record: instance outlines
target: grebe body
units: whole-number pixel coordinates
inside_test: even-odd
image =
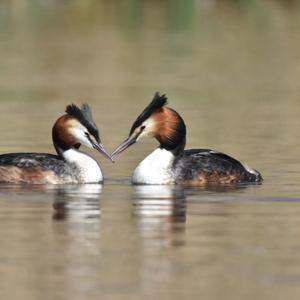
[[[97,127],[93,121],[89,105],[85,104],[80,108],[74,105],[67,105],[66,114],[59,118],[54,125],[52,131],[52,135],[54,146],[58,155],[43,153],[10,153],[0,155],[0,182],[13,183],[38,184],[55,184],[78,183],[99,183],[103,181],[103,177],[101,169],[97,161],[87,154],[78,150],[82,143],[88,147],[96,149],[106,157],[111,158],[101,144]]]
[[[128,138],[115,149],[111,156],[117,155],[144,137],[153,137],[157,139],[160,145],[138,165],[133,174],[132,181],[135,184],[182,184],[191,185],[224,184],[256,182],[262,182],[262,177],[260,173],[228,155],[209,149],[194,149],[184,150],[186,141],[186,127],[184,121],[177,112],[172,109],[165,106],[167,102],[167,98],[156,93],[153,100],[145,109],[133,124]]]

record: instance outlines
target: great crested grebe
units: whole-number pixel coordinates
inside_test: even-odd
[[[143,137],[155,137],[161,145],[149,155],[138,165],[133,174],[132,181],[135,184],[180,184],[196,185],[256,182],[262,181],[262,177],[259,172],[244,165],[237,160],[225,154],[213,150],[205,149],[196,149],[184,150],[186,142],[186,127],[184,121],[177,112],[170,108],[165,106],[167,103],[167,98],[156,93],[152,101],[138,117],[133,124],[129,134],[129,137],[114,150],[111,156],[112,157],[120,153],[138,141]]]
[[[52,137],[54,146],[58,155],[42,153],[11,153],[0,155],[0,182],[15,183],[40,184],[89,183],[99,183],[103,181],[103,177],[99,164],[90,156],[78,150],[81,144],[97,150],[107,158],[111,160],[109,155],[101,144],[98,129],[92,118],[91,110],[87,104],[83,104],[80,108],[73,104],[66,107],[66,113],[57,120],[52,129]]]

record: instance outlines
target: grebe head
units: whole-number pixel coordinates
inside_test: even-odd
[[[59,118],[54,125],[52,130],[52,134],[54,145],[58,153],[59,154],[71,148],[79,149],[81,144],[86,146],[97,150],[107,158],[112,161],[111,157],[107,152],[102,145],[100,140],[98,128],[93,120],[92,115],[90,108],[87,104],[83,104],[80,108],[73,104],[66,106],[66,114]]]
[[[129,134],[129,137],[118,146],[113,152],[111,156],[119,154],[132,145],[145,137],[153,137],[157,139],[160,144],[160,147],[176,153],[183,151],[185,145],[186,129],[184,121],[177,112],[172,109],[165,106],[167,103],[167,97],[164,95],[160,95],[157,91],[152,101],[138,117],[133,124]]]

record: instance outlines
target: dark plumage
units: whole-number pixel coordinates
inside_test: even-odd
[[[0,155],[0,166],[14,166],[22,168],[27,168],[38,167],[43,170],[47,170],[56,171],[64,166],[65,163],[63,159],[56,155],[44,153],[9,153]]]
[[[138,117],[134,123],[133,124],[129,134],[130,136],[137,127],[138,127],[156,111],[163,107],[163,106],[167,104],[167,96],[166,98],[165,94],[161,95],[157,92],[156,92],[151,102]]]
[[[68,105],[66,108],[66,113],[71,116],[77,119],[82,125],[86,127],[90,134],[91,134],[95,137],[96,141],[100,143],[99,132],[99,131],[92,117],[92,113],[90,108],[88,104],[84,103],[80,108],[74,104]]]
[[[80,182],[80,175],[75,165],[66,163],[63,159],[56,155],[41,153],[9,153],[0,155],[0,182],[37,183],[48,183],[49,181],[53,183]]]
[[[182,154],[178,156],[174,162],[173,167],[176,180],[177,183],[203,184],[216,183],[223,183],[254,182],[258,182],[262,181],[262,177],[260,173],[245,166],[237,160],[225,154],[207,149],[190,149],[182,152]]]

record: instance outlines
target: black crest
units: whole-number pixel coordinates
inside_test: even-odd
[[[131,135],[135,128],[139,127],[145,120],[149,118],[152,114],[153,113],[167,104],[167,97],[164,95],[166,94],[160,95],[158,91],[154,95],[153,99],[151,102],[138,117],[132,126],[131,130],[130,131],[130,135]]]
[[[92,114],[91,110],[88,104],[84,103],[86,104],[82,104],[81,108],[80,108],[74,104],[68,105],[66,108],[65,112],[69,115],[77,119],[82,125],[86,127],[90,134],[92,134],[98,142],[100,142],[99,133],[98,129],[94,121],[93,122]]]

